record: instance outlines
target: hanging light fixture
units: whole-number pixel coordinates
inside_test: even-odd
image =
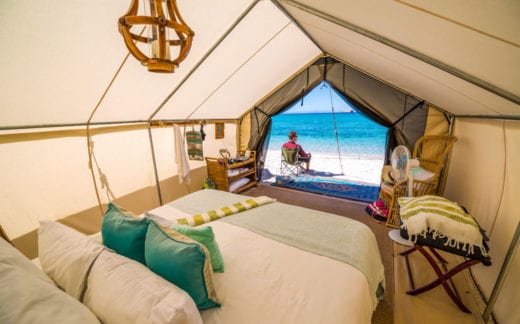
[[[118,28],[124,39],[125,44],[131,54],[152,72],[173,73],[176,66],[185,59],[190,49],[194,33],[182,18],[176,4],[176,0],[144,0],[140,9],[139,6],[139,0],[132,0],[128,12],[118,20]],[[132,27],[137,28],[140,26],[144,27],[137,33],[131,31]],[[179,52],[175,58],[171,59],[171,54]],[[149,12],[146,12],[146,2],[149,3]],[[144,52],[150,53],[148,56]]]

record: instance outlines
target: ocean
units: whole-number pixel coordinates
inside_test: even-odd
[[[280,114],[272,118],[272,127],[269,145],[269,150],[279,150],[283,143],[288,141],[288,131],[295,130],[298,134],[298,142],[306,152],[310,152],[314,155],[318,155],[338,156],[338,148],[334,128],[334,118],[335,116],[338,136],[340,153],[342,158],[384,159],[387,128],[372,121],[360,113],[308,113],[299,113],[297,114]]]

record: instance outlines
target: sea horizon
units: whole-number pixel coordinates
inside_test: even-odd
[[[289,113],[277,115],[272,118],[272,126],[268,149],[270,151],[280,151],[282,145],[288,141],[288,132],[293,130],[298,132],[298,142],[306,152],[309,152],[315,156],[344,158],[383,159],[385,151],[387,128],[374,122],[360,113],[329,113],[317,112],[315,113]]]
[[[273,117],[271,133],[264,167],[266,176],[280,174],[281,158],[281,146],[288,141],[288,131],[295,130],[298,134],[298,142],[306,152],[310,152],[312,156],[310,167],[312,174],[324,174],[328,177],[378,185],[384,160],[384,154],[386,142],[386,128],[372,121],[360,113],[297,113],[295,114],[283,114]],[[267,176],[263,181],[273,181],[274,178]],[[335,128],[339,139],[336,141]],[[334,118],[337,122],[334,128]]]

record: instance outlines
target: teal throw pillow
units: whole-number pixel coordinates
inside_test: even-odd
[[[208,250],[210,255],[211,263],[213,271],[218,272],[224,272],[224,262],[218,245],[215,239],[214,233],[211,227],[207,226],[201,227],[193,227],[185,225],[175,225],[174,229],[178,232],[204,245]]]
[[[181,234],[170,228],[161,226],[152,221],[149,225],[146,237],[145,250],[146,264],[152,271],[184,290],[190,295],[199,309],[205,309],[220,306],[216,298],[216,294],[213,282],[209,253],[203,245]]]
[[[147,229],[150,221],[148,218],[138,218],[131,213],[125,212],[110,202],[107,209],[103,217],[101,231],[103,244],[117,253],[124,256],[139,262],[145,264],[144,246]]]

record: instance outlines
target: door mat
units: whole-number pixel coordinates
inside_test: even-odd
[[[360,201],[367,202],[372,202],[378,199],[380,187],[375,185],[359,182],[354,182],[345,180],[303,175],[297,176],[276,176],[276,181],[271,184],[273,186],[284,187],[334,197]]]

